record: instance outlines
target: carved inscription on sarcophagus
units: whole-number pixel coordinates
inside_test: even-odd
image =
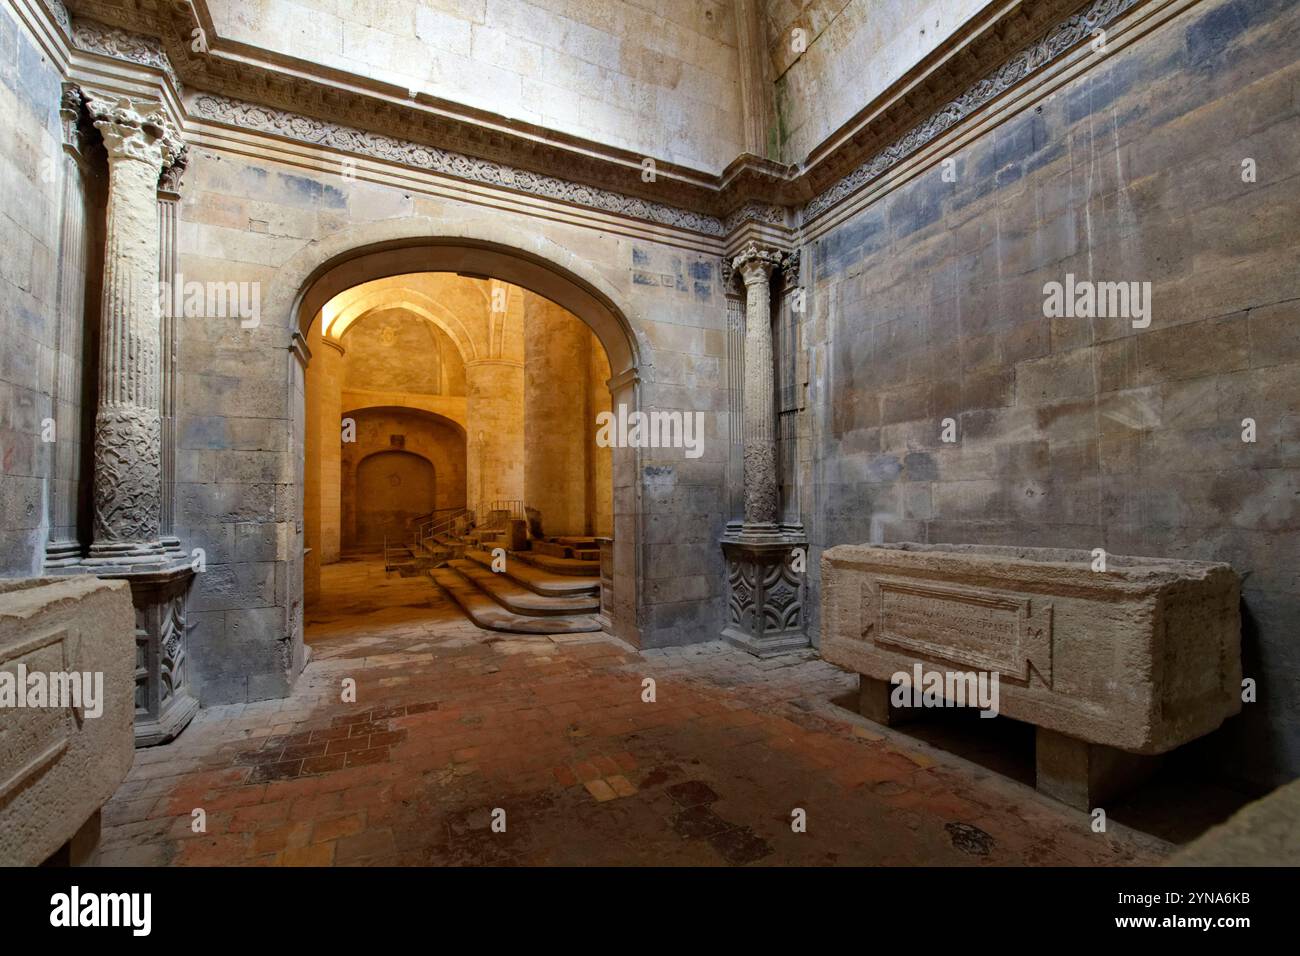
[[[878,604],[878,616],[864,606],[864,621],[875,617],[879,624],[872,636],[876,644],[891,646],[922,657],[983,671],[996,671],[1009,678],[1028,680],[1030,664],[1048,685],[1051,680],[1051,605],[1034,608],[1030,599],[983,589],[881,581],[873,596]],[[864,605],[873,597],[864,593]]]

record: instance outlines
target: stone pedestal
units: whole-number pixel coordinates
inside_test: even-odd
[[[859,714],[866,719],[885,726],[897,726],[914,721],[920,714],[917,708],[893,707],[890,701],[896,687],[888,681],[874,678],[866,675],[859,675]]]
[[[131,587],[136,622],[135,639],[135,741],[138,748],[170,742],[185,728],[198,710],[198,700],[191,694],[187,660],[187,595],[195,573],[186,562],[145,571],[136,570],[101,576],[127,580]]]
[[[810,646],[805,626],[805,574],[793,570],[792,564],[795,548],[807,548],[802,540],[776,541],[748,541],[738,537],[721,541],[726,562],[728,586],[728,619],[722,636],[729,642],[759,657],[769,657]]]
[[[1087,742],[1040,727],[1036,731],[1036,789],[1076,809],[1088,811],[1141,784],[1159,768],[1162,756],[1133,754],[1105,745]]]

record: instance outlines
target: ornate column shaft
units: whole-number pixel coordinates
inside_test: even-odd
[[[742,534],[747,537],[770,536],[777,532],[778,501],[777,494],[774,380],[771,323],[770,277],[779,260],[778,252],[759,248],[752,242],[733,262],[733,267],[740,275],[745,286],[744,396],[743,400],[745,513]]]
[[[176,159],[182,145],[157,101],[89,96],[86,102],[96,127],[100,130],[109,159],[109,171],[99,377],[99,404],[95,425],[94,473],[94,538],[89,561],[115,564],[158,562],[164,550],[160,540],[162,501],[159,243],[157,195],[160,173]]]

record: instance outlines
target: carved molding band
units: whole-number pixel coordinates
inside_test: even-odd
[[[783,227],[787,227],[787,210],[783,206],[755,201],[749,201],[725,217],[723,224],[724,232],[728,234],[746,222],[755,222],[763,224]]]
[[[786,206],[752,198],[721,219],[689,208],[650,201],[612,190],[535,173],[504,163],[355,128],[215,94],[202,94],[192,108],[197,115],[219,122],[414,167],[714,237],[726,236],[748,222],[786,228],[791,220]],[[1083,10],[1067,18],[926,119],[800,207],[794,205],[799,223],[806,225],[846,199],[1007,90],[1054,61],[1144,1],[1140,0],[1095,0]],[[61,0],[44,0],[48,11],[78,49],[158,69],[180,90],[179,76],[159,39],[82,18],[71,21]],[[784,196],[798,190],[797,180],[782,180],[771,187]],[[102,16],[109,17],[108,8],[96,7]]]
[[[1040,40],[1001,65],[992,75],[985,78],[916,127],[807,203],[803,210],[801,221],[804,225],[842,201],[990,101],[1093,35],[1094,31],[1111,23],[1142,0],[1096,0],[1089,7],[1059,24]]]
[[[192,106],[199,117],[237,127],[270,133],[301,142],[374,157],[378,159],[516,191],[713,236],[724,235],[723,223],[714,217],[589,186],[450,151],[276,109],[264,107],[213,94],[201,94]]]

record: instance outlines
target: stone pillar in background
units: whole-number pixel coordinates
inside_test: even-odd
[[[314,352],[309,370],[309,391],[315,388],[320,399],[310,398],[319,410],[319,502],[317,538],[319,564],[335,563],[340,559],[342,530],[342,455],[343,419],[342,395],[344,346],[331,339],[323,337],[319,351]]]
[[[546,535],[582,535],[587,534],[588,436],[594,434],[595,422],[586,420],[588,381],[592,335],[589,326],[554,303],[536,294],[525,297],[524,432],[524,497],[528,506],[539,510]],[[471,427],[478,427],[475,418],[469,417]]]
[[[63,135],[61,217],[58,255],[57,320],[55,351],[56,368],[53,407],[55,427],[50,473],[49,510],[49,539],[46,550],[45,568],[75,565],[81,560],[81,544],[76,533],[81,452],[82,345],[84,338],[86,270],[88,258],[90,229],[87,219],[89,169],[85,155],[87,131],[81,89],[66,84],[59,108]]]
[[[94,441],[94,535],[89,554],[75,570],[130,582],[135,613],[136,653],[135,735],[137,747],[167,742],[181,732],[199,707],[189,690],[185,647],[187,595],[195,572],[175,538],[170,548],[162,542],[163,463],[163,339],[160,274],[161,251],[158,200],[159,179],[181,155],[183,145],[160,103],[145,98],[85,96],[86,109],[103,139],[109,162],[100,344],[99,389]]]
[[[525,389],[524,367],[522,361],[500,358],[465,362],[467,401],[466,407],[467,435],[467,508],[476,512],[481,523],[495,502],[523,501],[525,497],[524,399]]]
[[[779,509],[771,295],[771,276],[781,263],[781,254],[775,249],[761,247],[751,241],[730,263],[743,282],[745,291],[743,362],[744,519],[738,531],[731,527],[721,543],[727,563],[729,601],[728,622],[722,637],[758,656],[770,656],[808,646],[803,610],[805,589],[806,537],[781,531]]]
[[[613,449],[608,446],[603,447],[597,442],[598,430],[596,423],[599,414],[613,411],[609,383],[611,371],[607,355],[599,338],[590,331],[590,360],[588,370],[588,404],[585,424],[588,455],[587,496],[588,534],[607,538],[613,534]]]
[[[525,370],[524,294],[522,289],[497,280],[489,280],[487,289],[489,302],[488,335],[484,353],[465,363],[466,388],[467,456],[466,508],[475,512],[479,523],[484,522],[495,503],[518,502],[521,518],[525,500],[525,461],[524,420]]]

